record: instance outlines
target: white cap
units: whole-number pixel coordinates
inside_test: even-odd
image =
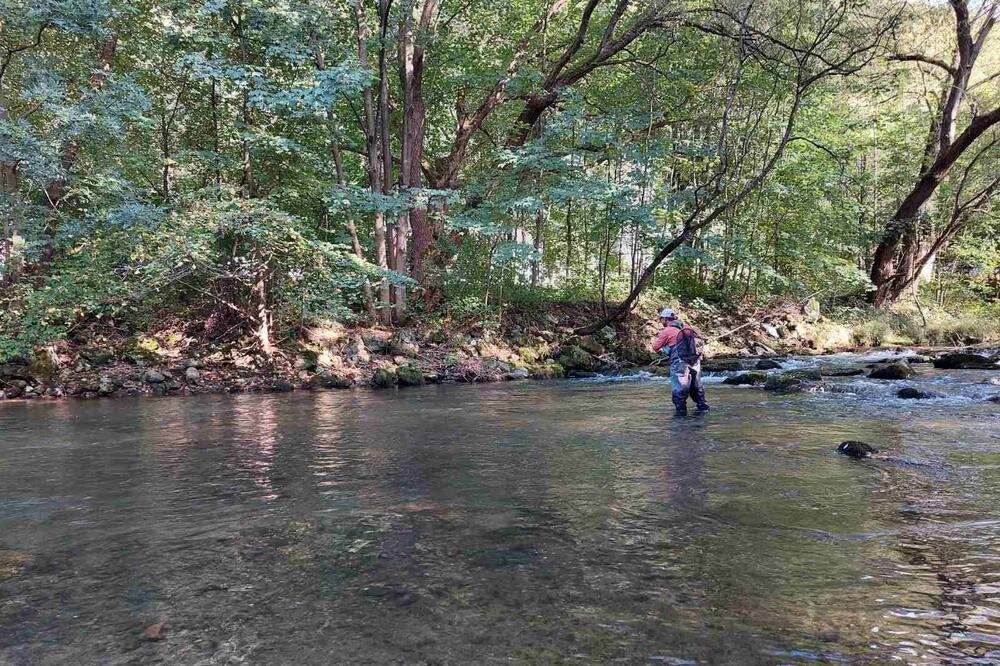
[[[674,309],[670,308],[666,308],[660,311],[658,316],[661,318],[676,318],[676,313]]]

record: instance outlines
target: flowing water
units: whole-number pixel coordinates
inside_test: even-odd
[[[696,664],[1000,664],[1000,405],[983,401],[1000,387],[986,383],[997,371],[937,371],[923,364],[913,382],[835,379],[838,390],[816,395],[775,395],[756,389],[710,385],[711,413],[674,420],[665,381],[648,377],[368,391],[0,405],[0,664],[380,664],[602,663]],[[885,451],[888,459],[855,461],[834,453],[844,439],[863,439]],[[933,387],[948,397],[914,402],[893,397],[901,386]],[[872,359],[843,355],[795,362],[859,364]]]

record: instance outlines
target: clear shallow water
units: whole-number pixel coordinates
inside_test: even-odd
[[[653,664],[1000,664],[1000,406],[980,401],[1000,388],[981,383],[998,372],[941,371],[921,365],[915,382],[838,379],[851,392],[785,396],[721,385],[709,387],[714,412],[673,420],[665,381],[647,378],[438,387],[393,391],[10,404],[0,405],[0,664],[648,663]],[[854,461],[834,454],[835,445],[848,438],[868,440],[892,456],[888,461]],[[934,387],[950,397],[931,401],[899,401],[893,393],[905,385]],[[168,625],[160,641],[143,640],[143,629],[162,620]],[[858,357],[801,361],[857,363]]]

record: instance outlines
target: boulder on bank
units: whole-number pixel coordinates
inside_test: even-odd
[[[143,375],[143,380],[147,383],[154,384],[158,384],[162,383],[166,380],[166,376],[162,373],[158,371],[150,369],[146,371]]]
[[[877,454],[879,451],[867,443],[859,441],[849,440],[841,443],[838,447],[837,452],[850,457],[859,459],[871,457],[873,454]]]
[[[367,363],[371,360],[371,356],[365,343],[361,336],[355,336],[343,351],[343,355],[344,361],[350,365],[355,365]]]
[[[729,385],[762,385],[766,383],[769,377],[767,373],[759,371],[748,371],[725,379],[722,383]]]
[[[373,386],[377,388],[390,388],[395,386],[398,382],[398,378],[396,373],[386,368],[378,368],[375,373],[372,379]]]
[[[121,380],[110,376],[104,375],[99,378],[99,383],[97,389],[98,395],[104,397],[114,394],[117,390],[121,388],[123,384]]]
[[[945,394],[933,391],[924,391],[911,387],[907,387],[897,391],[897,397],[903,399],[914,399],[919,400],[941,398],[946,397]]]
[[[99,347],[84,347],[78,351],[79,358],[85,361],[90,365],[96,367],[111,366],[114,361],[114,353],[110,350]]]
[[[868,376],[873,379],[896,380],[904,380],[912,377],[913,371],[907,363],[899,362],[887,364],[872,371]]]
[[[418,368],[411,366],[402,366],[397,369],[396,374],[399,386],[423,386],[426,382],[424,375]]]
[[[548,362],[550,363],[539,364],[528,367],[529,377],[536,379],[549,379],[562,377],[566,374],[563,366],[555,362]]]
[[[506,379],[511,381],[524,380],[529,378],[530,374],[528,368],[523,367],[515,368],[505,376]]]
[[[596,371],[600,365],[600,361],[578,345],[566,345],[560,349],[559,353],[555,360],[561,366],[567,371],[575,370],[586,371]]]
[[[578,345],[583,349],[589,353],[598,356],[605,354],[606,352],[605,346],[593,336],[584,336],[579,339]]]
[[[352,387],[352,382],[349,378],[337,375],[327,370],[320,370],[311,377],[309,381],[309,386],[314,389],[318,388],[327,389],[343,389]]]
[[[951,353],[940,356],[932,361],[935,368],[944,369],[997,369],[997,359],[984,356],[972,353]]]
[[[8,363],[6,364],[0,365],[0,380],[7,380],[11,379],[28,380],[30,379],[30,371],[27,364]]]
[[[401,355],[414,358],[419,354],[420,348],[417,342],[417,336],[414,330],[405,328],[397,330],[390,340],[389,347],[389,351],[393,354]]]
[[[54,347],[50,345],[46,345],[35,349],[30,360],[29,367],[29,372],[35,380],[42,384],[49,384],[59,377],[59,357]]]
[[[0,389],[3,389],[4,396],[7,398],[15,398],[22,397],[30,386],[26,380],[16,379],[7,379],[0,382]]]

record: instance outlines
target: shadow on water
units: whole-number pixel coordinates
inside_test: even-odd
[[[968,401],[919,406],[840,395],[776,396],[753,390],[712,386],[713,413],[674,420],[663,382],[639,381],[530,383],[411,390],[75,403],[4,405],[0,417],[0,663],[106,663],[556,663],[775,664],[839,663],[1000,664],[1000,426],[995,409]],[[891,455],[889,460],[852,461],[832,453],[842,439],[866,439]],[[161,637],[142,635],[147,626],[165,621]]]

